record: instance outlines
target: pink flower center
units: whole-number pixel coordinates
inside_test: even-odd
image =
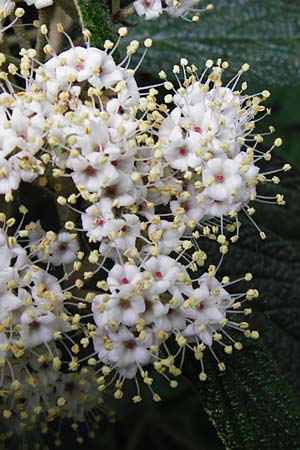
[[[148,0],[146,0],[144,3],[146,8],[149,8],[151,6],[151,2]]]
[[[118,162],[117,160],[113,160],[112,162],[111,160],[111,164],[114,166],[117,166]]]
[[[122,284],[128,284],[129,282],[129,280],[125,277],[123,278],[122,278],[121,282],[122,280]]]
[[[95,175],[96,171],[93,167],[89,166],[88,166],[85,171],[88,176],[91,176]]]
[[[156,271],[158,272],[155,272],[155,277],[158,278],[162,278],[162,273],[160,271]]]
[[[116,195],[116,189],[113,187],[109,187],[106,191],[106,192],[108,196],[113,197]]]
[[[120,303],[120,307],[124,309],[128,309],[130,306],[130,301],[128,300],[121,300]]]
[[[174,311],[174,309],[170,308],[167,314],[170,315],[172,315]]]
[[[190,210],[190,207],[188,203],[186,203],[182,205],[182,207],[186,213],[187,212]]]
[[[197,126],[195,128],[194,126],[194,131],[198,133],[201,133],[202,131],[201,127]]]
[[[99,152],[102,151],[102,150],[101,146],[97,145],[95,149],[95,152]]]
[[[99,67],[98,72],[99,74],[103,73],[103,68],[101,67]]]
[[[100,218],[96,220],[96,224],[99,226],[102,226],[104,224],[104,220]]]
[[[198,308],[201,312],[204,308],[204,306],[201,302],[198,307]]]
[[[184,148],[180,148],[179,153],[184,156],[186,154],[186,150]]]
[[[58,248],[59,248],[60,251],[65,251],[67,248],[68,247],[64,244],[60,244]]]
[[[77,64],[76,65],[75,67],[77,71],[80,71],[84,69],[85,67],[83,63],[82,62]]]
[[[125,343],[125,347],[131,350],[133,349],[135,345],[134,342],[130,341],[129,341]]]
[[[216,179],[218,182],[223,182],[224,180],[224,176],[222,175],[218,175],[217,174]]]
[[[40,324],[36,321],[32,321],[34,322],[31,322],[29,326],[31,330],[35,330],[39,328],[40,326]]]

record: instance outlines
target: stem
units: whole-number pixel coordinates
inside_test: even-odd
[[[23,23],[21,19],[19,19],[17,23],[18,26],[14,26],[13,29],[19,44],[20,48],[25,48],[27,49],[31,47],[31,43],[29,38],[25,30],[25,27],[19,25],[21,21],[23,25]]]
[[[112,15],[116,14],[120,9],[120,0],[112,0]]]
[[[35,49],[37,53],[36,57],[40,62],[44,58],[44,54],[43,49],[47,42],[46,39],[45,35],[43,35],[39,29],[36,42],[36,46]],[[46,25],[48,29],[53,12],[53,7],[48,7],[50,8],[43,8],[39,10],[38,21],[39,19],[40,25]]]

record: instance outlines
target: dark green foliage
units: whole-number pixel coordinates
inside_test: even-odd
[[[91,32],[91,45],[102,49],[104,43],[106,39],[114,40],[114,34],[112,31],[112,26],[110,16],[105,0],[76,0],[79,9],[81,13],[81,17],[83,25],[86,28]]]
[[[91,45],[100,48],[102,48],[106,39],[114,40],[115,36],[112,30],[112,24],[109,11],[105,0],[56,0],[56,3],[74,20],[74,24],[79,25],[83,28],[87,28],[91,33]],[[82,32],[78,30],[79,35]]]
[[[216,373],[216,362],[211,358],[206,358],[206,370],[208,374],[208,378],[206,382],[199,381],[198,376],[199,371],[196,364],[192,358],[186,362],[185,374],[192,380],[205,410],[216,428],[219,435],[228,450],[286,450],[290,448],[295,450],[300,448],[300,423],[299,404],[292,396],[291,390],[279,374],[270,353],[265,350],[261,342],[246,341],[243,351],[235,352],[226,358],[226,370],[221,373]]]
[[[215,59],[220,57],[224,60],[228,60],[233,71],[237,71],[244,62],[249,62],[251,69],[247,76],[247,80],[262,81],[265,85],[270,84],[286,85],[299,84],[300,56],[300,45],[299,4],[298,0],[237,0],[233,1],[223,0],[216,0],[212,2],[216,8],[211,13],[203,13],[199,23],[191,23],[178,19],[173,19],[164,14],[160,19],[146,22],[141,20],[138,26],[132,30],[130,38],[144,39],[147,35],[153,38],[154,44],[143,67],[146,72],[154,74],[163,69],[170,72],[173,65],[177,63],[180,57],[188,58],[190,62],[201,68],[207,59]]]

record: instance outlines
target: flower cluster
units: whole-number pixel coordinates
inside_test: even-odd
[[[189,66],[187,59],[182,58],[179,65],[173,67],[173,73],[179,86],[176,90],[171,82],[165,81],[165,87],[174,93],[164,96],[167,103],[173,102],[175,106],[165,118],[157,117],[160,124],[158,134],[162,156],[168,163],[173,176],[179,180],[182,191],[175,200],[170,202],[170,210],[185,224],[195,224],[217,218],[221,220],[221,233],[223,233],[223,218],[227,216],[233,220],[241,210],[251,219],[255,209],[248,205],[250,201],[264,199],[257,192],[257,183],[269,181],[276,183],[280,182],[276,176],[268,179],[266,175],[274,174],[278,171],[260,172],[259,162],[263,159],[270,160],[272,150],[282,144],[281,138],[275,139],[273,146],[265,152],[258,147],[264,140],[264,136],[255,132],[255,124],[262,119],[261,113],[267,115],[271,112],[262,104],[271,95],[265,90],[254,95],[245,94],[247,83],[243,82],[239,91],[237,87],[240,78],[249,68],[248,64],[244,64],[236,76],[224,86],[222,80],[223,73],[229,63],[219,60],[215,66],[211,60],[206,61],[206,70],[199,76],[196,66]],[[283,196],[279,194],[269,200],[280,205],[284,204]],[[290,170],[290,164],[285,164],[281,170],[286,171]],[[166,73],[160,72],[161,79],[166,80]],[[238,239],[238,222],[237,233],[232,239]],[[270,127],[269,134],[275,129]],[[260,237],[265,238],[262,231]],[[179,77],[182,73],[183,80]]]
[[[14,225],[14,220],[10,219],[4,222],[4,228],[0,229],[1,249],[1,328],[2,356],[4,360],[12,355],[17,356],[27,350],[52,341],[56,333],[69,330],[68,317],[64,308],[64,292],[58,280],[46,270],[33,263],[29,257],[27,249],[21,246],[14,236],[9,237],[5,229]],[[48,252],[47,245],[53,238],[51,233],[44,239],[40,240],[36,247]],[[23,235],[27,235],[28,229],[18,231]],[[29,246],[29,251],[33,249]]]
[[[5,54],[0,55],[1,72],[0,117],[0,193],[9,206],[16,203],[15,192],[25,183],[37,182],[56,196],[63,228],[58,232],[44,231],[40,222],[27,222],[25,206],[20,207],[21,223],[1,213],[0,251],[0,377],[5,400],[0,410],[8,422],[21,432],[36,420],[42,425],[59,417],[83,422],[90,411],[98,411],[102,401],[102,392],[114,383],[114,397],[122,398],[125,379],[135,379],[137,388],[133,401],[141,401],[140,379],[148,386],[155,400],[161,399],[152,387],[153,380],[148,366],[168,380],[171,387],[176,387],[187,350],[192,352],[199,363],[199,379],[206,380],[204,351],[212,353],[221,372],[226,368],[221,354],[243,349],[237,332],[255,340],[258,335],[243,318],[252,312],[244,303],[258,297],[258,291],[252,288],[237,294],[230,293],[230,285],[237,281],[250,281],[253,277],[248,273],[234,282],[227,277],[219,278],[218,270],[230,243],[238,240],[240,223],[237,216],[241,210],[259,230],[261,237],[266,238],[252,217],[255,210],[250,202],[257,200],[285,204],[282,194],[270,199],[258,195],[258,183],[272,182],[278,184],[277,172],[290,170],[288,163],[276,171],[262,172],[259,163],[270,159],[272,150],[282,144],[278,137],[267,151],[261,147],[265,135],[255,132],[256,122],[270,112],[263,104],[269,96],[268,90],[252,95],[246,93],[247,84],[239,80],[249,67],[245,63],[234,78],[226,84],[223,75],[229,64],[225,61],[207,61],[202,74],[184,58],[173,69],[173,77],[169,79],[164,71],[159,74],[161,82],[153,86],[138,88],[135,73],[152,43],[151,39],[145,39],[143,54],[137,66],[132,68],[132,56],[140,46],[136,40],[129,42],[124,59],[117,64],[114,53],[128,29],[120,27],[116,43],[106,41],[103,50],[90,46],[90,32],[84,30],[85,45],[76,47],[60,23],[56,29],[70,42],[70,48],[58,53],[52,48],[45,24],[39,30],[46,42],[44,49],[47,62],[39,62],[35,49],[20,49],[20,64],[7,64]],[[207,255],[201,248],[200,239],[207,237],[220,244],[219,264],[206,267]],[[164,8],[171,15],[185,17],[198,1],[172,2],[166,0]],[[134,2],[137,12],[151,19],[162,11],[161,2]],[[27,1],[38,8],[50,5],[47,1]],[[161,87],[166,90],[163,103],[158,99]],[[6,1],[6,11],[15,6]],[[16,86],[15,79],[21,79],[20,87]]]
[[[200,0],[166,0],[163,2],[160,0],[137,0],[132,3],[138,16],[142,16],[146,20],[152,20],[158,18],[164,11],[170,16],[176,18],[180,17],[181,18],[190,21],[197,22],[199,21],[200,13],[204,11],[210,11],[214,8],[212,4],[207,5],[207,6],[200,9],[198,7]],[[188,17],[191,16],[191,19]]]
[[[144,366],[151,365],[170,382],[170,387],[176,387],[177,381],[168,377],[177,377],[181,372],[181,368],[186,350],[191,350],[200,362],[200,380],[204,381],[206,377],[203,360],[204,350],[207,348],[212,351],[213,342],[218,342],[229,355],[233,349],[242,350],[242,344],[228,335],[228,328],[243,330],[249,326],[246,322],[240,323],[228,319],[228,313],[232,315],[246,298],[250,300],[257,296],[257,291],[252,289],[244,294],[230,295],[225,288],[229,280],[225,277],[220,283],[215,276],[215,267],[210,266],[209,271],[192,276],[193,272],[180,262],[180,254],[177,259],[162,255],[149,257],[139,264],[128,262],[116,264],[108,273],[106,283],[101,285],[106,292],[94,297],[92,303],[93,316],[96,326],[92,333],[95,350],[100,361],[104,363],[103,377],[99,379],[100,385],[104,385],[106,376],[115,371],[118,375],[115,394],[117,398],[122,396],[122,386],[125,379],[135,378],[138,389],[137,395],[132,399],[136,402],[141,400],[137,372],[152,392],[156,401],[160,398],[151,388],[152,380]],[[191,260],[190,266],[195,272],[197,265],[201,266],[206,257],[204,253],[197,252]],[[225,369],[225,364],[216,357],[220,371]],[[250,337],[257,338],[257,332],[249,332]],[[250,281],[252,276],[246,273],[245,280]],[[251,309],[245,308],[244,315],[250,314]]]
[[[95,415],[102,402],[102,395],[94,395],[97,377],[94,371],[88,367],[82,367],[77,372],[77,364],[74,357],[79,351],[78,346],[71,335],[81,330],[78,319],[67,306],[72,296],[70,292],[71,285],[65,288],[65,282],[72,274],[72,270],[66,270],[70,265],[76,268],[81,257],[75,235],[64,232],[57,234],[43,231],[38,223],[31,222],[23,226],[27,208],[21,205],[20,210],[23,216],[17,228],[15,219],[8,219],[1,212],[0,248],[0,372],[2,402],[0,412],[6,420],[7,437],[11,436],[8,429],[12,429],[18,434],[31,429],[38,423],[41,428],[54,419],[68,417],[75,422],[85,422],[87,413],[93,410]],[[53,273],[53,266],[64,266],[64,275],[60,278]],[[71,343],[70,349],[65,343]]]
[[[139,92],[131,70],[126,69],[132,55],[140,45],[135,40],[127,47],[127,55],[120,66],[113,61],[112,53],[115,48],[112,42],[106,41],[106,52],[96,48],[73,47],[59,55],[54,54],[49,43],[44,50],[49,56],[54,55],[44,64],[34,69],[36,52],[32,49],[22,49],[20,68],[11,63],[8,68],[9,74],[21,77],[26,82],[26,90],[22,94],[14,89],[6,73],[2,71],[3,87],[4,92],[0,95],[1,133],[0,142],[1,150],[0,193],[6,195],[7,200],[12,199],[12,191],[18,188],[20,181],[31,182],[44,173],[46,164],[50,161],[58,167],[56,175],[62,175],[66,168],[80,192],[85,191],[99,196],[102,189],[116,183],[120,177],[114,165],[120,156],[128,166],[127,171],[131,171],[130,156],[130,141],[137,129],[137,122],[134,116],[124,111],[136,104],[139,98]],[[100,95],[106,90],[116,97],[104,105]],[[88,83],[88,100],[84,101],[85,92],[81,88]],[[119,155],[121,146],[127,147],[127,154]],[[145,40],[145,46],[151,46],[151,40]],[[125,35],[127,31],[121,28],[120,36]],[[42,33],[47,34],[47,28],[42,26]],[[1,63],[5,63],[5,56],[1,54]],[[59,31],[63,33],[63,28],[58,26]],[[125,114],[119,114],[120,107]]]

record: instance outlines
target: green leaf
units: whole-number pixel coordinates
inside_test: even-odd
[[[88,29],[91,33],[91,45],[101,49],[106,39],[110,39],[114,40],[115,35],[112,30],[112,24],[109,11],[105,0],[56,0],[56,3],[74,20],[75,24],[80,23],[81,27]]]
[[[201,401],[210,419],[213,423],[226,448],[232,450],[283,450],[300,448],[300,423],[299,404],[292,395],[290,388],[280,376],[270,353],[265,350],[261,342],[247,341],[243,350],[234,353],[226,359],[227,364],[225,372],[216,373],[216,362],[211,358],[206,359],[206,371],[209,375],[205,383],[198,380],[199,364],[195,360],[189,359],[185,368],[185,374],[193,383],[199,395]]]
[[[83,26],[88,29],[91,33],[91,45],[102,49],[104,43],[106,39],[114,40],[114,34],[112,30],[112,25],[109,11],[106,4],[105,0],[76,0],[79,9],[81,14],[81,18]]]
[[[253,324],[259,331],[267,346],[276,359],[287,379],[297,391],[300,387],[299,373],[300,369],[300,330],[299,326],[300,316],[299,300],[300,296],[300,250],[290,241],[286,241],[267,230],[266,225],[262,228],[267,231],[268,239],[261,242],[256,231],[252,226],[244,222],[241,231],[241,238],[238,244],[232,246],[222,265],[220,274],[228,274],[233,280],[250,271],[253,275],[252,285],[260,291],[260,298],[251,305],[254,313],[251,319]],[[241,287],[237,285],[237,290],[241,291]],[[261,224],[258,214],[257,221]]]
[[[237,71],[244,62],[248,62],[252,68],[246,78],[270,84],[299,84],[300,57],[299,46],[300,41],[299,18],[299,0],[237,0],[233,1],[223,0],[214,0],[215,9],[210,13],[204,13],[199,23],[191,23],[178,19],[173,19],[164,14],[160,19],[152,21],[140,21],[138,26],[131,33],[130,39],[135,38],[142,40],[147,36],[152,37],[154,42],[153,48],[149,52],[143,66],[144,71],[153,75],[162,69],[170,72],[173,65],[177,63],[180,57],[186,57],[190,62],[202,67],[207,59],[215,59],[220,57],[224,60],[228,60],[233,71]]]

